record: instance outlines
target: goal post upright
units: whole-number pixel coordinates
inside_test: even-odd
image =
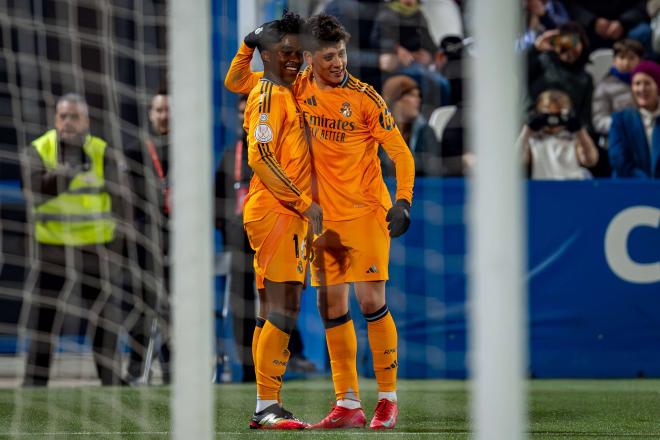
[[[520,127],[520,90],[524,83],[519,56],[514,52],[514,42],[520,26],[520,2],[516,0],[475,0],[472,4],[472,28],[475,41],[475,54],[470,72],[470,142],[476,157],[476,166],[470,189],[469,265],[470,269],[469,308],[471,396],[472,425],[477,439],[523,440],[527,437],[526,403],[524,379],[527,356],[526,297],[523,274],[525,261],[524,243],[526,224],[523,219],[522,153],[514,147]]]
[[[213,249],[211,221],[213,201],[211,190],[212,174],[212,146],[211,46],[210,0],[172,0],[169,7],[168,28],[169,65],[171,90],[172,190],[173,201],[172,222],[172,302],[174,378],[171,404],[174,439],[214,439],[213,428],[212,343],[213,295]]]

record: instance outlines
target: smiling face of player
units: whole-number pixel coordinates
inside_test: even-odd
[[[346,74],[347,58],[346,44],[344,40],[340,42],[326,46],[312,52],[305,51],[305,61],[311,65],[317,83],[320,88],[329,88],[338,86],[343,81]]]
[[[267,76],[271,76],[276,80],[288,86],[292,84],[295,79],[302,64],[302,53],[298,35],[291,34],[287,34],[277,43],[265,50],[262,58],[266,69]]]

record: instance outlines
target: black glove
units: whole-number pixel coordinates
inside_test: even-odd
[[[244,43],[249,47],[253,49],[257,48],[261,49],[262,42],[261,37],[266,34],[271,34],[278,31],[277,26],[278,20],[274,20],[265,23],[260,26],[250,33],[244,38]]]
[[[537,113],[532,113],[529,119],[527,124],[532,131],[538,131],[544,128],[548,123],[548,119],[547,114]]]
[[[574,133],[578,131],[582,128],[582,124],[579,118],[572,114],[566,118],[565,126],[568,131],[572,133]]]
[[[406,232],[410,224],[410,215],[409,211],[411,206],[409,202],[403,199],[399,199],[395,203],[389,210],[386,216],[386,220],[388,223],[388,229],[390,232],[390,236],[394,238],[400,236]]]

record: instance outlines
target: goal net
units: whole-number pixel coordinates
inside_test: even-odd
[[[254,402],[254,383],[212,389],[212,381],[255,381],[250,344],[255,314],[254,279],[235,275],[251,266],[251,255],[245,253],[241,220],[233,230],[217,224],[226,244],[240,249],[216,265],[215,309],[207,285],[205,254],[213,240],[204,221],[213,221],[203,168],[218,163],[229,195],[216,203],[235,214],[238,159],[225,153],[238,153],[241,134],[237,98],[225,89],[222,82],[241,38],[258,24],[279,17],[286,6],[306,17],[338,2],[295,0],[0,0],[0,404],[12,409],[0,422],[0,436],[32,433],[39,437],[153,435],[205,438],[210,435],[214,408],[227,415],[213,425],[219,434],[245,430]],[[442,112],[434,113],[439,103],[422,101],[419,112],[433,125],[427,129],[461,144],[459,150],[417,161],[422,174],[415,183],[411,230],[391,243],[386,299],[398,330],[397,361],[392,363],[416,413],[403,428],[417,431],[419,421],[433,419],[439,390],[463,389],[463,382],[447,385],[431,379],[465,379],[468,375],[468,334],[466,296],[469,266],[466,233],[471,208],[464,179],[442,179],[462,176],[474,161],[463,139],[468,123],[460,85],[466,68],[457,54],[421,74],[421,89],[435,86],[441,69],[457,96],[442,95]],[[335,400],[324,326],[316,308],[316,291],[308,286],[303,293],[301,311],[289,348],[291,352],[282,395],[306,421],[320,421]],[[361,40],[370,36],[361,25],[376,18],[376,9],[344,10],[351,35],[348,71],[369,82],[382,94],[388,75],[380,76],[377,50]],[[357,366],[364,407],[371,419],[378,395],[367,324],[351,289],[351,309],[357,337]],[[456,34],[452,44],[468,51],[458,1],[430,0],[422,2],[436,47],[446,34]],[[197,59],[208,47],[199,43],[195,19],[187,14],[201,4],[207,5],[213,41],[213,120],[204,112],[212,79],[194,75],[207,67]],[[210,333],[201,322],[215,312],[217,341],[214,347],[223,367],[205,365]],[[383,155],[382,164],[390,190],[394,190],[394,165]],[[209,395],[217,394],[219,402],[213,407]],[[378,8],[378,1],[357,3]],[[178,182],[170,188],[166,175]],[[174,128],[169,135],[170,110]],[[479,183],[494,190],[498,185]]]
[[[102,2],[79,0],[0,0],[0,294],[0,393],[4,404],[14,408],[0,432],[71,433],[102,429],[108,432],[142,432],[169,431],[168,425],[151,425],[153,412],[168,412],[167,398],[154,401],[154,394],[165,390],[139,386],[171,382],[168,251],[168,196],[164,176],[168,166],[168,108],[166,40],[167,13],[165,0],[112,1]],[[67,131],[81,128],[88,136],[67,137]],[[89,120],[88,128],[71,123],[70,117]],[[114,387],[86,387],[100,384]]]

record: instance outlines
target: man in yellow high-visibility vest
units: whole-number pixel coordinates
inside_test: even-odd
[[[89,134],[89,120],[87,103],[80,95],[66,94],[57,101],[55,116],[55,127],[36,139],[23,151],[22,158],[24,191],[31,208],[38,276],[32,286],[28,285],[23,307],[29,307],[27,334],[29,345],[24,381],[24,386],[45,386],[48,382],[54,342],[64,326],[72,320],[88,320],[87,333],[93,346],[94,359],[99,377],[104,385],[121,384],[121,365],[117,345],[120,322],[118,274],[121,261],[120,236],[125,230],[127,210],[124,206],[129,195],[123,174],[125,167],[119,153],[107,145],[105,141]],[[76,303],[82,303],[83,307],[76,307]]]

